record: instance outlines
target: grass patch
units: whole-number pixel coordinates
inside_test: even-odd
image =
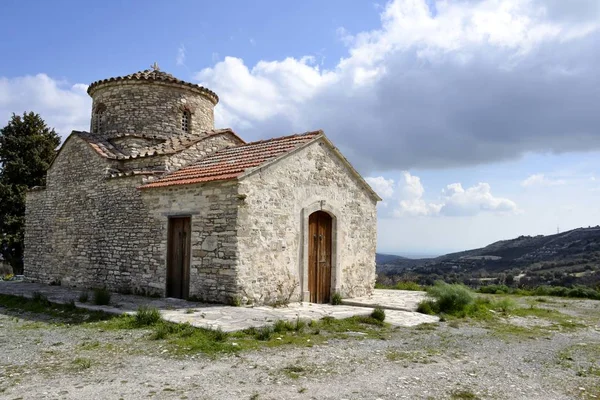
[[[375,288],[380,289],[402,290],[415,291],[424,291],[426,288],[413,281],[400,281],[395,284],[391,285],[387,285],[376,283]]]
[[[90,359],[86,358],[76,358],[72,363],[74,369],[81,370],[89,369],[91,367],[92,363]]]
[[[137,327],[141,327],[152,326],[162,321],[162,317],[158,309],[154,308],[150,308],[145,306],[140,306],[137,311],[135,315],[135,323]]]
[[[288,366],[283,368],[283,373],[287,376],[292,379],[298,379],[301,375],[303,373],[306,371],[304,367],[297,365],[290,365]]]
[[[4,307],[9,310],[17,312],[28,312],[36,314],[45,314],[56,318],[65,323],[80,323],[87,322],[102,321],[115,318],[113,315],[99,311],[94,311],[79,309],[70,304],[58,304],[49,302],[46,297],[38,293],[34,295],[31,299],[18,296],[0,294],[0,306]]]
[[[101,345],[101,343],[100,342],[96,340],[97,341],[85,342],[80,344],[79,347],[80,349],[85,350],[93,350],[98,349]]]
[[[549,296],[575,298],[585,298],[589,299],[600,300],[600,291],[586,286],[576,285],[569,288],[561,286],[550,286],[544,285],[529,289],[514,288],[506,285],[487,285],[479,288],[479,293],[498,294],[513,294],[525,296]]]
[[[480,398],[472,392],[468,390],[455,390],[451,392],[450,397],[451,399],[472,400],[476,400]]]
[[[142,308],[134,315],[125,315],[115,316],[104,312],[73,308],[68,305],[52,304],[38,296],[35,300],[16,296],[0,295],[0,306],[18,312],[30,312],[48,315],[70,324],[75,323],[82,324],[85,328],[104,331],[119,330],[134,330],[139,329],[147,331],[146,340],[166,341],[168,354],[176,356],[201,353],[212,356],[268,347],[290,346],[309,347],[323,343],[331,339],[361,340],[366,339],[386,339],[391,330],[389,326],[379,319],[368,316],[358,316],[337,320],[329,316],[317,321],[308,322],[299,318],[293,321],[279,321],[270,327],[248,329],[242,332],[228,333],[218,330],[213,330],[194,327],[188,324],[175,324],[162,319],[157,309]],[[78,345],[80,350],[97,350],[103,346],[97,341],[89,341]],[[356,335],[357,331],[365,335]]]

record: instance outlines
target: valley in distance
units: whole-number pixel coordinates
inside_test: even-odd
[[[389,287],[401,282],[414,282],[420,285],[431,285],[439,279],[449,283],[462,283],[474,288],[489,285],[503,285],[516,288],[531,289],[542,286],[576,287],[583,286],[595,289],[600,288],[600,226],[580,228],[552,235],[524,236],[509,240],[498,241],[482,248],[443,255],[438,257],[413,259],[396,255],[376,254],[377,274],[377,283],[379,287]]]

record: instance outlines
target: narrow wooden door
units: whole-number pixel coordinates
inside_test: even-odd
[[[330,215],[321,211],[317,211],[309,216],[309,283],[310,301],[316,303],[328,303],[330,300],[331,290],[332,254],[332,219]]]
[[[189,294],[189,276],[191,225],[191,221],[190,217],[169,218],[168,229],[167,272],[167,297],[181,298],[186,299]]]

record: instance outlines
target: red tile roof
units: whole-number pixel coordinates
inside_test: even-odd
[[[321,135],[323,131],[314,131],[295,135],[248,143],[239,146],[222,149],[191,165],[171,173],[159,179],[142,186],[141,189],[189,184],[234,179],[243,174],[246,170],[260,166],[293,150],[311,141]]]

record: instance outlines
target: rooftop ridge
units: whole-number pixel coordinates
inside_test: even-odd
[[[102,79],[92,82],[88,87],[87,92],[90,96],[94,90],[99,86],[104,84],[128,81],[151,81],[175,84],[198,90],[204,93],[212,100],[214,104],[218,103],[219,99],[217,94],[211,90],[200,85],[188,82],[177,78],[171,74],[155,69],[146,69],[126,75]]]
[[[156,180],[147,183],[139,187],[142,189],[207,182],[234,179],[238,178],[248,171],[265,165],[297,149],[323,135],[323,130],[302,133],[284,136],[252,142],[237,146],[228,147],[217,151],[181,169],[171,172]]]

